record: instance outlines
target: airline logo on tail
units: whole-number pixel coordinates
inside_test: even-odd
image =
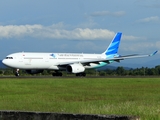
[[[117,54],[120,42],[122,33],[117,33],[114,38],[111,42],[109,46],[105,52],[103,54],[109,55],[113,55]]]

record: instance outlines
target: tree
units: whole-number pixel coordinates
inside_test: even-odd
[[[106,74],[106,72],[104,71],[100,71],[99,74],[101,76],[105,76]]]
[[[116,72],[118,75],[125,75],[125,69],[122,67],[117,67]]]
[[[13,75],[13,70],[11,69],[7,69],[4,71],[4,75]]]

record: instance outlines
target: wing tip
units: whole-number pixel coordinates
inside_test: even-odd
[[[155,53],[150,54],[150,56],[151,56],[155,55],[158,51],[153,52]]]

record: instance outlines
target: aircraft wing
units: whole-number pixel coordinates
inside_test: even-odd
[[[93,60],[92,62],[90,61],[91,62],[87,61],[89,62],[85,61],[80,62],[83,64],[88,64],[86,63],[90,64],[88,63],[94,63],[98,64],[100,62],[105,62],[109,64],[111,60],[112,61],[120,62],[120,60],[128,59],[135,58],[145,57],[149,57],[155,55],[158,51],[153,52],[155,53],[143,55],[138,54],[134,54],[122,56],[115,57],[107,59],[97,60]]]
[[[144,55],[135,54],[122,56],[117,57],[117,58],[121,58],[125,59],[134,58],[143,57],[147,57],[155,55],[158,51],[153,52],[152,54]]]
[[[77,62],[76,63],[81,63],[83,65],[89,65],[90,63],[101,64],[98,62],[105,62],[109,64],[111,60],[112,61],[120,62],[120,60],[129,59],[133,58],[148,57],[155,55],[158,51],[153,52],[155,53],[143,55],[138,54],[134,54],[122,56],[115,57],[106,59],[99,59],[85,60]],[[63,66],[75,63],[75,60],[74,62],[69,61],[71,62],[64,62],[59,64],[59,66]]]

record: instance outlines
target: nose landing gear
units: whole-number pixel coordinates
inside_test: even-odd
[[[15,74],[16,77],[19,77],[19,69],[16,69]]]

